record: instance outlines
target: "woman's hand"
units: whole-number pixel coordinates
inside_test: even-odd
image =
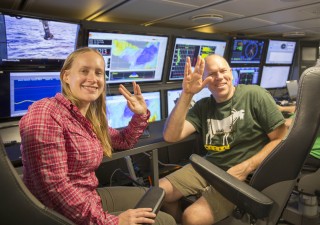
[[[128,107],[129,107],[132,112],[136,114],[146,114],[147,112],[147,106],[145,101],[141,93],[141,90],[139,85],[134,82],[133,83],[133,88],[134,94],[132,95],[121,83],[119,87],[119,92],[126,98]]]
[[[156,214],[151,212],[153,210],[150,208],[139,208],[137,209],[130,209],[124,212],[119,215],[119,225],[130,225],[145,224],[145,223],[149,224],[153,224],[155,221]]]

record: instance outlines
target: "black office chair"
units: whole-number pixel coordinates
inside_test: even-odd
[[[37,200],[24,184],[20,177],[16,171],[6,153],[4,145],[1,136],[0,139],[0,207],[0,223],[8,225],[21,225],[25,224],[40,225],[73,225],[74,223],[60,214],[43,205],[40,201]]]
[[[300,79],[297,101],[296,118],[287,136],[262,163],[258,169],[254,172],[249,184],[240,181],[214,165],[199,155],[192,155],[190,158],[192,164],[197,171],[225,197],[235,204],[236,208],[233,215],[215,224],[218,225],[233,224],[261,224],[273,225],[277,224],[280,219],[299,176],[304,163],[316,138],[320,122],[320,101],[315,98],[320,95],[320,67],[313,67],[304,71]]]
[[[319,203],[318,199],[320,198],[320,159],[317,159],[311,156],[309,156],[304,166],[298,179],[298,182],[294,189],[293,193],[292,193],[287,206],[284,211],[282,215],[282,220],[291,224],[298,225],[316,225],[320,224],[320,218],[319,211],[320,213]]]
[[[45,206],[38,200],[34,196],[27,188],[24,184],[21,178],[16,171],[7,155],[3,142],[0,136],[0,224],[11,225],[74,225],[74,223],[62,215]],[[158,187],[154,187],[149,189],[137,204],[135,208],[142,207],[149,207],[153,208],[153,212],[157,213],[161,207],[164,196],[164,190]]]

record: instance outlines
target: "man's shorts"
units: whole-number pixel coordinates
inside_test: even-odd
[[[211,212],[213,213],[215,222],[217,222],[232,214],[233,208],[234,210],[234,205],[213,188],[204,178],[195,171],[190,163],[182,168],[166,176],[166,178],[170,181],[172,185],[180,191],[184,196],[195,195],[199,197],[202,195],[206,200],[209,204],[211,208]]]

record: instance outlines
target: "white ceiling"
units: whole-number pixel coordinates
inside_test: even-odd
[[[279,38],[288,33],[295,34],[305,33],[305,37],[298,37],[304,40],[320,40],[320,0],[1,0],[0,7],[4,9],[44,15],[52,17],[84,20],[106,22],[111,22],[142,25],[147,26],[166,27],[197,31],[208,33],[217,33],[230,36],[244,35],[248,37],[259,37],[264,38],[268,37]],[[191,20],[193,16],[203,15],[205,14],[216,14],[223,17],[223,22],[216,22],[209,19],[203,20]]]

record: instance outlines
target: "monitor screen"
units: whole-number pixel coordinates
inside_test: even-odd
[[[288,93],[290,100],[296,100],[298,93],[298,81],[296,80],[290,80],[286,82],[287,88]]]
[[[260,64],[263,53],[264,46],[265,42],[264,40],[260,40],[240,39],[234,39],[233,42],[231,49],[230,59],[230,63],[239,64]]]
[[[129,109],[127,105],[127,100],[123,96],[119,94],[120,95],[109,95],[106,97],[107,111],[107,117],[109,126],[113,128],[122,128],[127,126],[133,116],[133,112]],[[160,91],[156,91],[152,92],[143,92],[142,94],[146,102],[148,108],[150,112],[150,116],[149,121],[150,122],[158,121],[162,119],[161,114],[161,102]]]
[[[106,63],[106,82],[109,84],[126,83],[134,81],[139,82],[160,82],[162,78],[167,48],[168,36],[138,35],[133,34],[111,33],[88,31],[88,46],[99,50],[102,54]]]
[[[226,45],[226,41],[208,40],[199,39],[183,38],[176,38],[175,41],[173,53],[171,62],[170,71],[168,79],[170,81],[178,80],[182,80],[184,76],[184,69],[187,55],[191,58],[192,70],[195,65],[197,60],[197,56],[200,55],[203,59],[210,54],[216,54],[224,56]]]
[[[263,66],[262,74],[261,79],[260,86],[264,88],[282,88],[286,87],[286,82],[288,79],[290,70],[290,66]]]
[[[259,75],[260,67],[254,67],[244,66],[242,67],[232,67],[233,80],[233,84],[236,86],[239,84],[258,84],[259,79]]]
[[[266,59],[266,64],[290,64],[293,62],[293,58],[295,51],[296,42],[294,41],[271,40],[270,40],[269,41],[269,42]]]
[[[2,91],[0,91],[0,103],[1,107],[0,118],[11,118],[23,116],[27,111],[29,106],[34,102],[43,98],[48,97],[53,97],[57,93],[61,91],[60,77],[59,79],[60,72],[43,72],[35,71],[33,72],[7,72],[0,78],[1,86]]]
[[[176,89],[172,90],[167,90],[167,115],[169,115],[174,107],[180,96],[182,91],[182,89]],[[210,90],[208,88],[204,88],[198,93],[194,95],[189,108],[193,107],[194,104],[201,99],[205,97],[209,97],[211,94]]]
[[[41,66],[41,68],[53,67],[59,69],[68,55],[76,49],[79,29],[79,24],[76,23],[55,21],[42,18],[34,18],[17,15],[8,15],[0,13],[0,67],[12,67],[16,70],[18,66],[26,67],[37,66]]]

